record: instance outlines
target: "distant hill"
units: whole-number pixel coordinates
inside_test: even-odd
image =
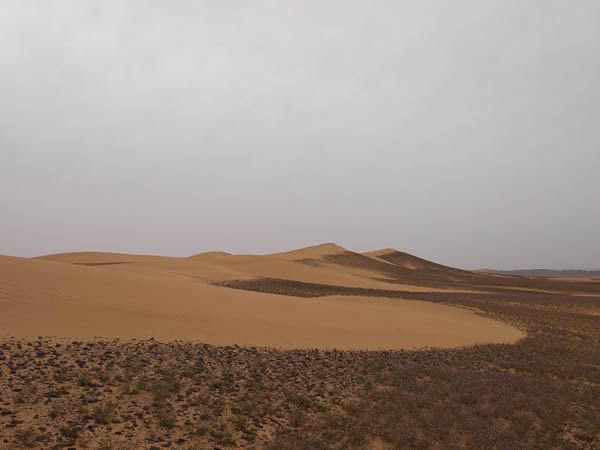
[[[478,269],[477,272],[482,272],[496,274],[509,275],[528,276],[551,277],[575,277],[579,278],[596,277],[600,277],[600,270],[561,270],[539,269],[506,270],[484,269]]]

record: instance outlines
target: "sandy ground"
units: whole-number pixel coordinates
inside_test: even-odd
[[[349,286],[399,288],[404,285],[393,285],[373,279],[373,274],[362,268],[346,268],[322,261],[317,265],[296,261],[317,258],[346,250],[331,244],[292,252],[263,256],[236,256],[214,252],[183,258],[96,253],[81,253],[53,255],[35,259],[0,256],[0,333],[5,336],[30,337],[41,335],[80,338],[106,337],[198,340],[209,344],[237,344],[286,348],[391,349],[430,346],[463,346],[478,343],[513,342],[524,336],[522,332],[506,324],[482,317],[471,310],[416,301],[336,296],[310,299],[237,290],[209,285],[210,280],[249,278],[255,276],[267,276]],[[427,289],[419,286],[411,286],[416,290]]]

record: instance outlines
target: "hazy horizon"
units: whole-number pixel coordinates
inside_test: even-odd
[[[599,87],[600,2],[462,1],[449,3],[436,0],[415,3],[350,1],[230,3],[208,1],[194,2],[0,2],[0,253],[25,257],[69,251],[98,251],[186,256],[206,250],[264,254],[331,242],[357,252],[389,247],[446,265],[475,269],[600,269],[600,176],[600,91]]]

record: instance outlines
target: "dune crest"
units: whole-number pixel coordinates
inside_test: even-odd
[[[328,255],[334,255],[349,251],[344,248],[334,243],[326,243],[284,252],[275,253],[270,256],[287,256],[295,258],[316,258]]]
[[[209,252],[204,252],[189,256],[188,258],[191,259],[197,259],[215,257],[221,257],[232,256],[232,254],[227,252],[219,251],[207,251]]]

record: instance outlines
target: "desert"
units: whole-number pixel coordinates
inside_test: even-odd
[[[600,450],[600,57],[600,1],[442,0],[412,1],[317,0],[253,1],[185,0],[0,0],[0,450]]]
[[[215,251],[183,258],[90,252],[48,255],[34,258],[0,257],[0,403],[0,437],[3,448],[97,448],[101,449],[168,448],[519,448],[547,443],[548,448],[594,448],[598,442],[597,366],[600,308],[600,283],[589,280],[488,274],[451,268],[391,249],[360,254],[331,243],[269,255],[233,255]]]

